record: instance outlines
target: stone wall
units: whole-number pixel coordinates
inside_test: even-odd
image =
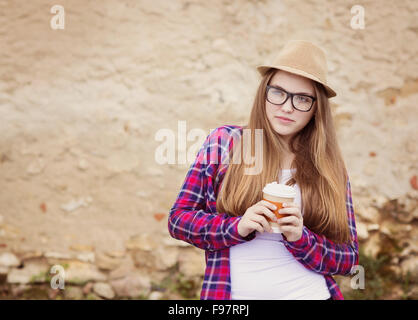
[[[417,266],[418,78],[416,1],[290,1],[226,1],[103,0],[99,3],[74,0],[2,1],[0,5],[0,129],[0,281],[4,295],[22,296],[34,285],[45,285],[51,297],[170,298],[173,292],[187,291],[186,296],[198,292],[204,265],[204,252],[170,239],[167,230],[167,214],[175,199],[190,163],[159,165],[154,158],[155,150],[162,143],[155,139],[156,133],[163,128],[171,129],[177,136],[179,121],[186,121],[188,132],[195,127],[206,132],[225,124],[243,124],[247,121],[259,78],[254,67],[272,58],[288,39],[308,39],[320,44],[328,53],[330,83],[339,94],[331,100],[340,144],[350,176],[361,247],[373,257],[389,254],[392,271],[401,278],[410,271],[412,284],[406,294],[404,289],[393,286],[392,297],[413,296],[417,278]],[[49,287],[50,267],[56,263],[65,267],[68,290],[58,293]],[[65,9],[65,29],[51,30],[51,7],[60,3]],[[349,11],[357,3],[365,9],[365,29],[354,29],[349,25],[353,14]],[[389,252],[384,251],[389,238],[392,244]]]

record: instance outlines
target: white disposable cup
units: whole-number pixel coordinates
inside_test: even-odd
[[[282,207],[282,203],[290,203],[295,201],[296,195],[296,191],[293,187],[275,182],[267,184],[263,189],[263,199],[272,203],[277,206],[276,210],[272,210],[277,218],[279,219],[283,217],[287,216],[287,214],[282,214],[278,212]],[[282,233],[277,223],[267,218],[272,229],[274,233]]]

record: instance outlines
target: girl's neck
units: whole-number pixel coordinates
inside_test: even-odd
[[[295,154],[286,154],[288,155],[284,155],[282,162],[282,169],[291,169],[291,166],[293,162],[295,156],[293,155]]]

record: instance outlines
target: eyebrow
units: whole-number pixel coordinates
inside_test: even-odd
[[[294,92],[296,93],[290,92],[294,94],[298,94],[312,96],[314,95],[312,93],[302,92]],[[273,87],[284,90],[285,91],[289,91],[285,89],[278,85],[273,85],[275,84],[269,86]]]

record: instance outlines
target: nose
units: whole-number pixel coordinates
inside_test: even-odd
[[[287,113],[289,113],[293,111],[293,108],[290,96],[285,103],[281,106],[282,110],[283,111]]]

